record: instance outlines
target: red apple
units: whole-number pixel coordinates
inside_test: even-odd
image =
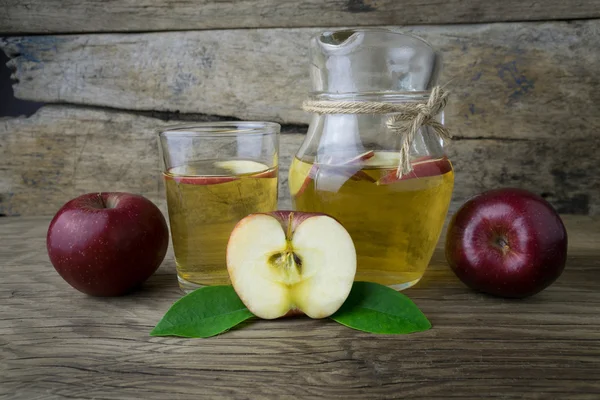
[[[59,210],[50,223],[47,236],[47,248],[50,260],[61,277],[77,290],[93,296],[114,296],[126,294],[140,285],[154,273],[164,259],[168,245],[169,236],[166,221],[160,210],[149,200],[137,194],[116,193],[91,193],[80,196],[68,202]]]
[[[561,274],[565,266],[567,251],[567,234],[562,221],[551,205],[542,198],[525,190],[507,188],[488,191],[468,200],[451,219],[447,234],[445,250],[448,263],[457,276],[468,286],[476,290],[490,294],[505,297],[522,298],[538,293],[554,282]]]

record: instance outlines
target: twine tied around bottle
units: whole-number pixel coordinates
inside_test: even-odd
[[[446,141],[451,139],[451,135],[448,129],[434,118],[445,108],[450,93],[438,86],[432,89],[427,102],[414,102],[398,103],[363,101],[308,100],[303,103],[303,110],[311,113],[324,114],[391,114],[385,124],[389,130],[400,137],[402,141],[399,164],[397,172],[398,178],[413,171],[410,161],[410,148],[419,129],[428,125],[438,137]]]

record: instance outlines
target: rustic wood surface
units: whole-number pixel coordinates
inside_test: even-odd
[[[9,64],[16,72],[15,94],[18,98],[41,101],[106,106],[111,108],[208,114],[247,119],[264,119],[292,123],[307,123],[310,117],[299,108],[310,88],[307,49],[310,37],[323,29],[288,29],[198,31],[143,34],[113,34],[15,37],[0,41],[0,46],[12,59]],[[446,114],[447,123],[458,137],[521,138],[528,137],[561,138],[586,137],[596,134],[600,123],[600,80],[597,73],[600,69],[600,19],[583,21],[538,23],[508,23],[480,25],[406,27],[402,30],[423,36],[442,52],[445,64],[442,80],[454,92]]]
[[[273,321],[254,320],[223,335],[209,339],[151,338],[148,333],[179,295],[171,252],[155,274],[138,293],[120,298],[90,298],[70,288],[51,267],[45,249],[45,236],[49,218],[0,217],[0,360],[0,397],[9,399],[46,400],[69,398],[85,399],[312,398],[410,398],[595,399],[600,397],[600,248],[600,218],[564,216],[570,238],[567,268],[557,282],[541,293],[526,300],[507,300],[490,297],[467,290],[450,272],[439,248],[422,282],[406,291],[433,323],[432,331],[404,336],[378,336],[354,331],[330,321],[301,318]]]
[[[124,32],[129,31],[168,31],[225,28],[250,28],[371,25],[432,24],[567,19],[595,18],[600,17],[600,0],[580,0],[575,3],[554,0],[541,2],[512,0],[500,1],[472,0],[439,0],[431,2],[412,0],[336,0],[332,1],[310,0],[254,0],[232,1],[187,0],[103,1],[93,0],[3,0],[0,4],[5,9],[0,15],[0,33]]]
[[[81,107],[47,106],[28,118],[10,118],[0,122],[0,215],[52,215],[68,200],[80,194],[97,191],[127,191],[145,195],[164,209],[165,200],[159,163],[157,133],[160,128],[178,121],[169,121],[123,112],[90,109]],[[457,172],[451,210],[455,210],[469,197],[488,189],[511,186],[525,188],[546,197],[561,213],[600,215],[600,164],[595,154],[600,151],[600,136],[586,138],[563,138],[532,138],[517,140],[482,138],[457,139],[451,143],[448,152]],[[291,204],[287,184],[288,169],[292,159],[304,139],[304,134],[286,133],[281,136],[280,153],[280,208],[289,208]]]
[[[168,121],[121,112],[48,105],[29,118],[10,118],[0,121],[0,214],[11,215],[52,215],[69,199],[83,193],[101,191],[123,191],[142,194],[150,199],[166,212],[166,202],[159,158],[158,134],[161,128],[183,122],[179,120]],[[280,208],[290,208],[287,175],[292,159],[304,139],[304,134],[282,134],[280,145],[280,187],[281,199]]]

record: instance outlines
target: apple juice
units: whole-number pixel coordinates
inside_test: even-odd
[[[277,169],[252,160],[231,160],[229,161],[204,161],[170,169],[164,173],[169,219],[179,282],[182,289],[188,291],[207,285],[230,284],[226,266],[226,249],[229,237],[236,223],[249,214],[253,213],[274,211],[277,207]]]
[[[319,165],[307,160],[295,158],[290,169],[289,184],[294,208],[299,211],[327,213],[340,221],[348,231],[353,239],[357,253],[357,281],[371,281],[390,286],[399,290],[412,286],[420,280],[428,265],[440,235],[448,209],[453,187],[454,176],[451,164],[447,158],[424,158],[413,161],[413,172],[400,178],[395,174],[400,154],[392,152],[369,152],[363,161],[358,157],[348,162],[335,165]]]

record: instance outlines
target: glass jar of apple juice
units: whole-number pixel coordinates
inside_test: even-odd
[[[377,282],[399,290],[412,286],[421,279],[429,263],[441,232],[450,202],[454,181],[453,168],[444,151],[444,141],[449,135],[443,124],[443,111],[448,93],[436,85],[440,64],[439,54],[426,42],[418,37],[380,29],[361,29],[322,33],[311,40],[311,66],[312,92],[303,109],[314,114],[306,138],[298,151],[289,171],[289,184],[294,210],[327,213],[340,221],[350,233],[355,243],[358,260],[356,280]]]

